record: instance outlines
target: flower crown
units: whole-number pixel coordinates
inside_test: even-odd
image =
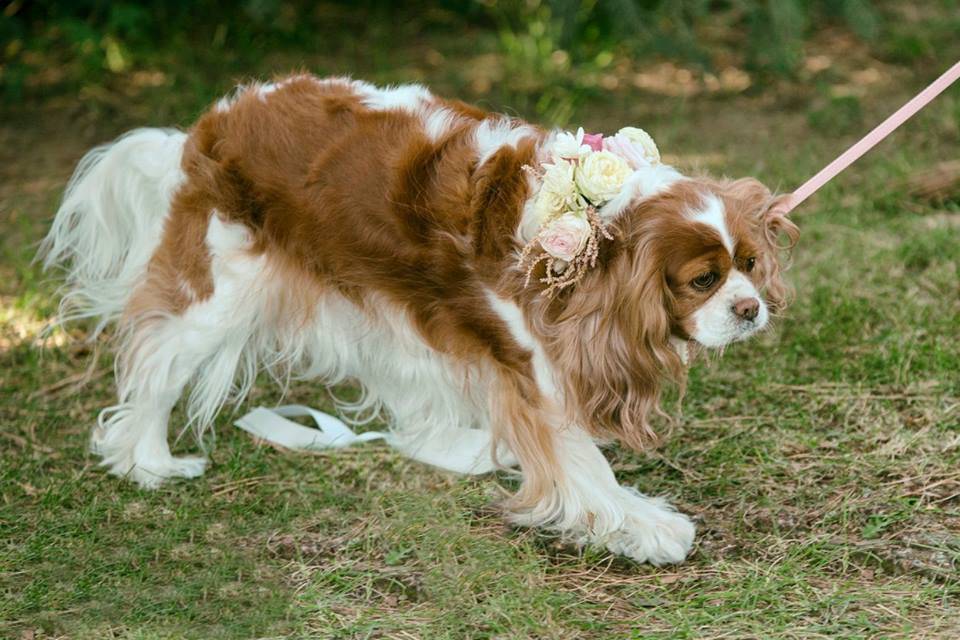
[[[539,169],[523,167],[540,180],[541,186],[532,203],[532,210],[538,231],[521,252],[518,265],[526,274],[525,286],[529,283],[535,268],[542,262],[546,262],[546,275],[539,280],[548,286],[542,293],[548,297],[582,279],[588,269],[595,266],[601,237],[613,239],[598,211],[619,194],[629,176],[635,171],[661,163],[659,151],[653,139],[644,130],[633,127],[623,127],[614,136],[605,138],[602,134],[586,134],[582,127],[574,134],[566,131],[558,133],[549,151],[547,161],[541,163]]]

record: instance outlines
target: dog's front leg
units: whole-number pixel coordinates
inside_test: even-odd
[[[529,331],[520,309],[509,301],[490,294],[491,307],[503,321],[518,345],[524,348],[528,358],[503,359],[494,370],[490,410],[491,424],[497,439],[505,444],[518,460],[523,474],[523,484],[508,505],[511,520],[519,524],[546,528],[580,544],[597,544],[641,562],[664,564],[679,562],[685,559],[693,543],[694,526],[688,517],[677,512],[661,498],[651,498],[618,483],[607,461],[589,434],[578,425],[570,423],[563,409],[563,393],[556,374],[539,342]]]
[[[658,565],[681,562],[688,556],[694,537],[694,526],[687,516],[676,511],[663,499],[647,497],[630,487],[620,486],[604,456],[588,433],[576,426],[563,424],[561,412],[540,395],[535,383],[516,376],[513,381],[502,379],[495,403],[495,426],[519,461],[523,475],[523,485],[508,505],[511,520],[520,525],[542,527],[560,533],[564,538],[580,544],[597,544],[638,561]]]
[[[564,472],[564,486],[563,503],[576,517],[577,522],[562,532],[576,541],[603,545],[613,552],[627,556],[639,562],[648,562],[659,565],[681,562],[686,558],[693,544],[695,531],[693,523],[687,516],[676,511],[664,498],[645,496],[635,489],[618,483],[609,464],[589,434],[579,427],[569,426],[556,429],[556,439],[559,456]]]

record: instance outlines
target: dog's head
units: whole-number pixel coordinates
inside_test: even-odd
[[[755,179],[720,181],[705,179],[680,179],[654,195],[634,200],[615,217],[610,228],[614,237],[602,247],[597,265],[582,281],[554,302],[557,353],[570,374],[567,395],[575,400],[576,419],[595,426],[593,430],[638,446],[654,437],[646,416],[657,408],[662,378],[683,379],[688,342],[716,349],[746,339],[768,326],[770,317],[786,307],[788,290],[782,278],[782,260],[798,236],[798,228],[777,208],[780,200]]]
[[[779,201],[758,181],[749,178],[733,181],[690,180],[677,183],[664,193],[640,202],[621,219],[624,257],[636,274],[652,284],[643,294],[650,309],[657,309],[675,341],[692,340],[705,347],[718,348],[750,337],[766,327],[772,314],[786,307],[788,290],[781,275],[785,246],[780,244],[782,234],[791,247],[798,237],[797,227],[776,207]]]

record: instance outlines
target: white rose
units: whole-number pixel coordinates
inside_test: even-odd
[[[574,213],[567,213],[550,223],[538,236],[539,243],[548,254],[555,258],[570,262],[582,251],[591,233],[590,223],[581,215]]]
[[[592,152],[591,146],[583,143],[584,130],[581,126],[575,134],[567,132],[560,132],[555,139],[553,146],[553,152],[559,158],[578,159]]]
[[[598,151],[587,155],[581,162],[576,171],[576,182],[582,194],[594,205],[598,207],[616,196],[631,172],[631,168],[624,159],[608,151]]]
[[[543,164],[544,172],[541,186],[534,203],[537,220],[542,223],[568,210],[577,210],[583,207],[579,200],[577,188],[575,181],[575,166],[565,161],[561,160],[553,164]]]
[[[660,154],[656,144],[652,137],[644,130],[636,127],[623,127],[618,132],[618,136],[621,135],[641,149],[644,157],[652,164],[656,164],[660,162]]]

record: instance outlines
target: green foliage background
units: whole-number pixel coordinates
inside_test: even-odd
[[[948,25],[930,25],[925,38],[899,31],[898,21],[886,19],[888,3],[865,0],[586,0],[480,0],[461,2],[446,0],[429,4],[364,0],[314,3],[303,0],[245,0],[236,4],[202,0],[193,2],[82,0],[13,0],[0,15],[0,84],[5,101],[29,100],[78,89],[142,69],[175,65],[220,73],[250,69],[259,60],[280,52],[301,52],[305,65],[318,55],[343,58],[344,54],[375,58],[384,53],[364,43],[463,35],[463,49],[500,55],[509,86],[506,98],[517,107],[562,123],[598,86],[597,77],[627,60],[670,59],[708,74],[731,62],[755,74],[755,87],[795,75],[802,62],[804,45],[811,36],[828,29],[840,29],[876,49],[878,57],[915,62],[932,58],[938,39],[952,37]]]

